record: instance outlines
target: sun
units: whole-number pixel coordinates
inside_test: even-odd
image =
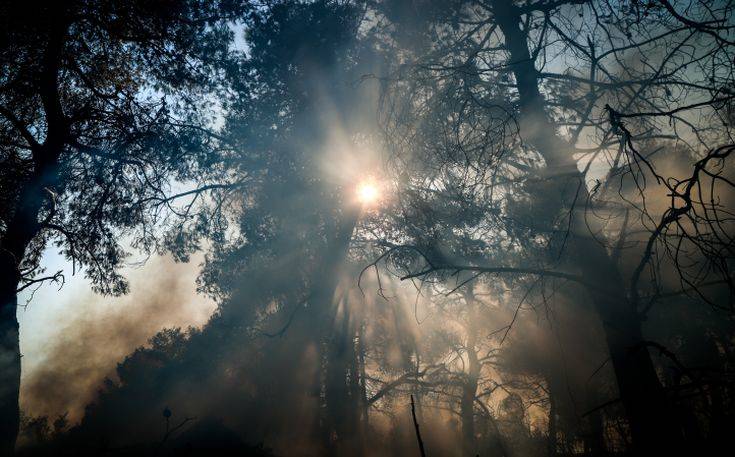
[[[358,199],[362,204],[367,205],[371,204],[377,201],[380,195],[379,189],[374,182],[366,181],[359,184],[357,188],[357,195]]]

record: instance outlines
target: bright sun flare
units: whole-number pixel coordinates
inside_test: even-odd
[[[362,182],[358,187],[357,192],[358,198],[362,204],[369,204],[375,202],[379,196],[379,192],[377,187],[374,183],[370,182]]]

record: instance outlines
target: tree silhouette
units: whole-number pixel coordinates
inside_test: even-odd
[[[715,306],[731,307],[732,299],[715,303],[704,289],[713,282],[731,286],[732,229],[725,197],[732,185],[724,166],[729,154],[732,44],[728,38],[730,6],[701,1],[681,14],[682,5],[666,2],[569,1],[524,2],[457,2],[454,9],[435,15],[425,14],[413,37],[401,30],[396,39],[415,57],[398,65],[388,84],[385,107],[386,130],[393,140],[397,172],[447,170],[462,175],[468,186],[477,182],[498,198],[497,215],[487,215],[498,236],[536,232],[535,244],[550,251],[548,256],[522,255],[513,264],[479,264],[472,259],[438,259],[418,246],[396,247],[382,258],[399,259],[396,249],[418,253],[426,262],[400,262],[402,279],[427,279],[460,271],[562,280],[582,285],[603,324],[622,402],[626,409],[637,453],[674,452],[684,443],[673,405],[656,373],[640,323],[659,294],[693,293]],[[655,161],[658,151],[650,144],[663,140],[662,150],[683,148],[695,159],[690,171],[679,176]],[[517,189],[535,207],[528,219],[514,218],[511,193]],[[395,21],[405,20],[386,2],[385,15]],[[672,291],[662,290],[674,277],[681,284]],[[656,214],[652,201],[670,201]],[[680,131],[683,124],[695,132],[691,136]],[[595,165],[608,172],[595,178]]]
[[[125,238],[130,245],[151,250],[154,244],[153,229],[176,197],[173,183],[196,181],[203,164],[212,164],[211,137],[205,132],[213,114],[206,107],[207,95],[222,86],[217,76],[229,58],[232,32],[227,25],[245,13],[247,2],[84,1],[62,2],[12,2],[1,5],[0,60],[3,69],[0,78],[0,152],[2,196],[0,225],[0,454],[12,454],[18,426],[18,391],[20,376],[20,354],[18,345],[17,292],[47,279],[62,280],[59,272],[43,277],[38,265],[44,248],[51,243],[60,247],[66,257],[89,278],[98,292],[119,295],[128,289],[119,271],[126,254],[121,240]]]

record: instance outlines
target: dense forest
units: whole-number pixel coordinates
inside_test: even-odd
[[[0,1],[0,456],[180,456],[614,456],[727,455],[735,422],[735,129],[735,1],[726,0],[5,0]],[[85,283],[90,295],[75,300],[98,306],[125,294],[151,306],[120,307],[113,318],[87,318],[97,335],[61,326],[47,335],[32,319],[19,319],[30,302],[37,313],[52,312],[65,286]],[[156,325],[182,302],[181,282],[187,282],[186,300],[213,303],[204,323],[183,313],[183,326]],[[135,330],[146,342],[131,339],[112,355],[87,360],[80,348],[118,344],[111,335]],[[132,294],[138,258],[164,265]],[[38,360],[23,345],[28,334],[42,339],[50,355]],[[49,267],[52,254],[65,262],[63,270]],[[82,373],[81,364],[98,366],[94,375]],[[66,315],[88,309],[69,304]]]

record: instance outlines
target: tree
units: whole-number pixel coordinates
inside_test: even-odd
[[[406,360],[399,373],[393,373],[390,361],[384,361],[374,369],[381,372],[380,389],[371,393],[369,401],[374,403],[392,391],[411,386],[414,396],[423,403],[423,397],[429,393],[440,399],[435,401],[427,400],[457,414],[460,420],[463,455],[475,455],[479,452],[476,427],[478,409],[490,427],[490,441],[495,440],[490,452],[504,454],[493,416],[485,403],[494,390],[492,377],[488,372],[496,360],[497,342],[503,337],[492,324],[497,321],[496,307],[475,297],[474,275],[468,274],[434,282],[416,284],[416,307],[421,301],[424,317],[402,317],[401,307],[409,305],[395,292],[383,292],[395,314],[394,328],[389,340],[407,341],[399,345]],[[433,169],[436,174],[424,181],[417,179],[415,184],[404,182],[399,189],[401,197],[358,230],[357,235],[368,247],[362,255],[368,265],[363,271],[363,275],[373,268],[378,277],[385,279],[385,270],[373,260],[385,246],[397,246],[398,238],[405,244],[416,248],[434,262],[445,262],[449,259],[471,258],[481,263],[503,255],[475,234],[482,229],[477,226],[488,210],[487,202],[481,193],[475,194],[459,185],[461,181],[450,173],[444,174]],[[410,269],[413,258],[398,255],[391,262]],[[497,297],[501,287],[483,284],[483,295]],[[410,321],[414,319],[422,324],[415,328]]]
[[[216,192],[206,199],[196,218],[186,218],[163,240],[180,256],[186,256],[205,236],[211,247],[199,285],[219,301],[219,308],[202,332],[186,340],[181,358],[166,360],[145,376],[128,376],[124,385],[106,387],[115,395],[100,397],[99,403],[90,408],[81,427],[88,434],[108,437],[124,431],[139,438],[146,432],[135,424],[154,424],[161,411],[145,408],[158,397],[187,404],[187,416],[204,417],[237,407],[237,423],[263,433],[279,433],[284,447],[360,449],[352,433],[360,420],[360,408],[351,408],[359,398],[356,370],[357,354],[350,343],[357,328],[340,302],[350,240],[361,209],[353,194],[361,170],[347,167],[324,171],[364,152],[363,119],[374,114],[375,105],[356,102],[367,99],[364,88],[357,85],[363,72],[358,64],[370,65],[372,57],[354,41],[364,11],[351,3],[329,1],[309,2],[283,1],[253,10],[244,20],[247,51],[224,69],[229,84],[221,102],[223,113],[223,130],[202,132],[216,150],[217,161],[198,168],[210,181],[227,175],[239,192]],[[190,387],[215,389],[220,395],[206,403],[183,400],[180,393]],[[150,393],[146,384],[149,379],[157,387]],[[350,377],[349,390],[341,388]]]
[[[30,287],[43,277],[33,268],[45,241],[56,241],[81,264],[103,292],[122,292],[120,237],[145,250],[157,247],[159,227],[168,226],[162,244],[182,258],[206,242],[210,248],[199,285],[218,300],[218,309],[202,331],[164,332],[120,365],[118,383],[110,381],[75,433],[79,436],[149,439],[167,403],[182,417],[222,416],[230,428],[270,440],[283,451],[359,455],[384,426],[416,449],[406,405],[411,394],[428,451],[490,454],[629,451],[642,455],[679,452],[724,441],[731,414],[733,199],[731,120],[732,78],[731,5],[721,2],[569,0],[284,1],[262,2],[244,17],[246,47],[236,60],[229,54],[230,23],[243,12],[236,4],[187,3],[148,10],[151,4],[69,3],[52,14],[70,14],[55,87],[66,123],[52,122],[40,78],[7,76],[9,91],[0,92],[4,172],[0,174],[0,212],[6,233],[23,233],[15,218],[26,201],[39,201],[29,220],[38,221],[14,288]],[[42,65],[52,27],[10,26],[14,38],[5,45],[11,70],[21,73]],[[376,150],[385,150],[387,175],[376,177],[389,193],[377,208],[361,208],[352,195]],[[50,169],[33,178],[43,146],[57,136],[55,128],[66,132]],[[215,99],[220,116],[210,119],[193,105]],[[360,295],[352,280],[365,265],[360,286],[378,296]],[[150,65],[184,55],[183,65]],[[382,131],[373,130],[377,99]],[[194,182],[194,189],[177,191],[180,182]],[[48,423],[34,425],[45,437]]]
[[[220,73],[229,60],[232,32],[229,26],[247,11],[247,2],[214,2],[112,1],[4,2],[0,9],[0,66],[0,151],[2,198],[0,213],[0,454],[12,454],[18,427],[18,393],[20,378],[20,356],[16,315],[17,292],[47,279],[62,280],[59,273],[44,277],[38,266],[44,248],[50,243],[56,244],[77,268],[82,268],[98,293],[123,294],[128,288],[119,271],[125,258],[124,243],[150,250],[154,245],[155,227],[177,198],[174,184],[196,181],[204,165],[211,165],[216,152],[212,136],[207,133],[214,111],[196,108],[209,104],[207,95],[221,87]],[[200,188],[177,197],[198,195]]]
[[[729,153],[732,51],[728,21],[731,6],[703,1],[689,7],[667,1],[642,3],[571,0],[526,2],[452,2],[450,7],[435,7],[427,1],[416,25],[388,30],[406,55],[386,83],[385,121],[400,173],[422,172],[425,177],[435,170],[456,170],[497,200],[497,212],[487,216],[490,236],[503,238],[510,233],[534,237],[520,247],[519,261],[509,265],[478,264],[474,259],[458,262],[421,254],[425,263],[400,263],[403,278],[430,278],[460,271],[521,276],[581,284],[603,325],[622,403],[625,407],[636,453],[675,452],[684,442],[673,405],[655,370],[641,322],[666,285],[674,284],[673,294],[694,291],[702,300],[721,307],[731,306],[731,298],[714,303],[704,283],[731,285],[732,231],[727,195],[732,185],[723,169]],[[653,161],[652,141],[664,141],[664,152],[683,147],[693,159],[689,171],[678,175]],[[537,209],[531,221],[513,219],[513,199],[529,202]],[[382,10],[389,22],[407,24],[389,0]],[[549,251],[546,256],[524,255],[533,244]],[[692,136],[681,132],[683,124],[694,130]]]
[[[360,448],[352,441],[359,419],[356,376],[347,389],[347,373],[353,372],[356,355],[352,343],[356,329],[348,309],[340,301],[345,291],[341,280],[347,269],[347,252],[362,207],[354,196],[360,170],[347,165],[359,155],[362,140],[370,135],[363,122],[373,105],[358,82],[374,60],[367,46],[357,38],[364,11],[357,2],[322,1],[306,3],[291,1],[275,2],[248,20],[249,53],[231,75],[237,95],[228,104],[226,135],[233,144],[239,145],[239,155],[233,158],[234,170],[248,179],[249,198],[231,205],[232,233],[217,240],[203,274],[203,284],[223,302],[223,313],[256,330],[256,337],[272,339],[261,344],[269,354],[267,373],[283,370],[300,374],[256,380],[263,393],[272,392],[279,405],[292,405],[288,408],[273,408],[274,426],[293,434],[291,441],[325,450]]]

